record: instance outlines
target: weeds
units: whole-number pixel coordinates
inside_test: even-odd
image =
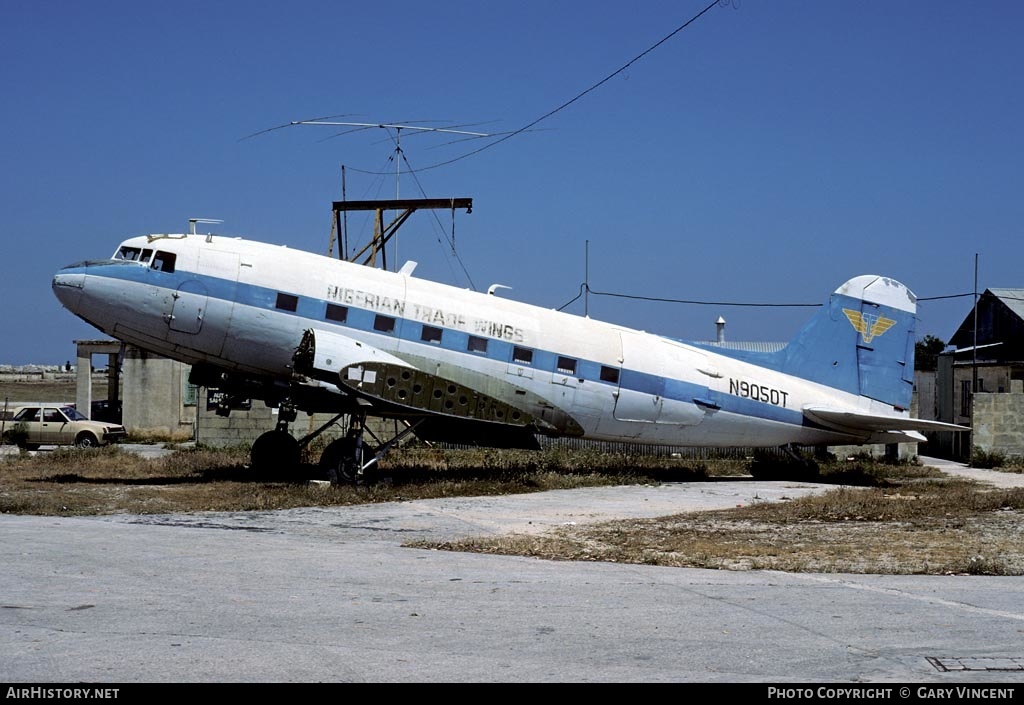
[[[792,571],[1001,575],[1024,575],[1024,544],[1020,520],[1024,513],[1024,490],[991,490],[912,463],[890,464],[862,457],[850,460],[820,459],[817,482],[837,485],[825,493],[783,502],[762,502],[729,510],[562,528],[545,536],[511,536],[420,546],[559,559],[608,561],[726,569],[767,569]],[[248,447],[180,449],[159,460],[145,460],[116,446],[85,450],[63,448],[49,453],[8,455],[0,464],[0,512],[49,515],[265,510],[472,495],[489,495],[607,485],[685,481],[707,482],[746,476],[750,465],[738,460],[697,460],[556,449],[540,451],[405,449],[384,458],[377,473],[383,481],[371,487],[327,487],[305,482],[318,468],[308,463],[302,473],[276,478],[256,478],[250,469]],[[768,456],[755,460],[772,473]]]
[[[763,502],[739,508],[650,519],[619,521],[563,528],[543,536],[511,536],[419,546],[556,559],[588,560],[736,570],[767,569],[797,572],[828,572],[912,574],[1024,575],[1024,543],[1020,526],[1024,511],[1024,489],[994,490],[972,482],[950,479],[936,470],[909,463],[892,464],[857,457],[851,461],[822,461],[819,481],[844,484],[824,493],[784,502]]]
[[[743,474],[742,462],[730,461],[689,461],[667,458],[634,458],[624,454],[557,451],[404,449],[385,456],[375,474],[383,481],[371,487],[324,487],[307,485],[307,480],[320,478],[314,452],[307,454],[306,463],[296,472],[260,478],[249,467],[248,447],[180,449],[161,459],[147,460],[114,445],[95,449],[62,448],[43,454],[10,456],[0,464],[0,512],[38,514],[83,514],[266,510],[306,506],[324,506],[453,496],[490,495],[607,485],[706,479],[710,474]]]

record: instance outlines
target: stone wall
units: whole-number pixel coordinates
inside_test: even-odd
[[[1011,380],[1009,393],[978,392],[974,396],[974,445],[987,452],[997,452],[1012,456],[1024,456],[1024,380]]]

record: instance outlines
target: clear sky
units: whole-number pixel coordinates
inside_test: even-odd
[[[861,273],[897,277],[924,299],[973,291],[975,253],[979,255],[979,287],[1024,287],[1024,178],[1024,2],[735,0],[720,4],[602,85],[522,134],[449,165],[406,174],[459,156],[489,141],[456,142],[438,133],[402,133],[402,177],[396,178],[394,133],[379,129],[340,135],[341,128],[296,126],[242,139],[276,125],[331,114],[353,122],[400,122],[498,133],[521,129],[613,73],[699,13],[710,0],[606,2],[567,0],[392,2],[199,2],[0,0],[0,214],[0,363],[60,363],[75,356],[73,340],[103,337],[61,307],[50,291],[51,276],[64,264],[110,255],[122,239],[139,234],[186,231],[188,217],[224,219],[213,231],[325,253],[330,235],[330,201],[340,199],[342,164],[348,198],[472,197],[474,213],[455,215],[456,258],[451,255],[451,213],[418,213],[401,229],[398,258],[419,260],[417,275],[484,290],[495,282],[513,287],[507,297],[556,308],[576,297],[584,277],[587,240],[592,290],[716,302],[820,304],[842,282]],[[711,339],[720,314],[731,340],[788,340],[813,309],[682,305],[590,296],[590,316],[684,339]],[[919,333],[948,339],[970,311],[971,298],[921,302]],[[350,239],[366,241],[373,224],[360,215],[349,220]],[[583,314],[582,298],[566,310]]]

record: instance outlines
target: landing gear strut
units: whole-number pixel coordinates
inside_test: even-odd
[[[422,419],[410,425],[390,440],[383,442],[372,433],[366,424],[366,412],[353,413],[346,435],[329,443],[322,453],[318,464],[321,471],[332,484],[369,485],[375,480],[374,466],[381,457],[422,423]],[[338,422],[344,414],[339,414],[322,426],[301,439],[297,439],[288,432],[288,424],[296,418],[296,411],[294,406],[286,402],[280,406],[278,421],[275,430],[267,432],[258,437],[251,447],[251,467],[261,474],[291,470],[299,466],[302,450],[312,441]],[[364,435],[369,434],[372,442]]]
[[[343,437],[332,441],[323,451],[318,465],[333,485],[345,484],[362,485],[372,484],[374,476],[371,460],[376,460],[376,449],[364,440],[364,427],[361,422],[354,419],[348,433]]]
[[[389,441],[383,443],[366,427],[366,413],[354,414],[349,430],[345,437],[337,439],[329,444],[322,453],[319,465],[332,484],[346,484],[365,485],[372,484],[376,477],[375,464],[388,450],[413,431],[423,420],[408,426]],[[364,434],[369,434],[376,443],[376,446],[365,439]]]

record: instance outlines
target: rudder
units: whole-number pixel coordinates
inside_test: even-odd
[[[862,275],[849,280],[833,293],[826,304],[797,335],[785,350],[784,372],[888,404],[901,411],[909,408],[913,387],[913,364],[916,323],[916,297],[906,286],[895,280],[875,275]]]

